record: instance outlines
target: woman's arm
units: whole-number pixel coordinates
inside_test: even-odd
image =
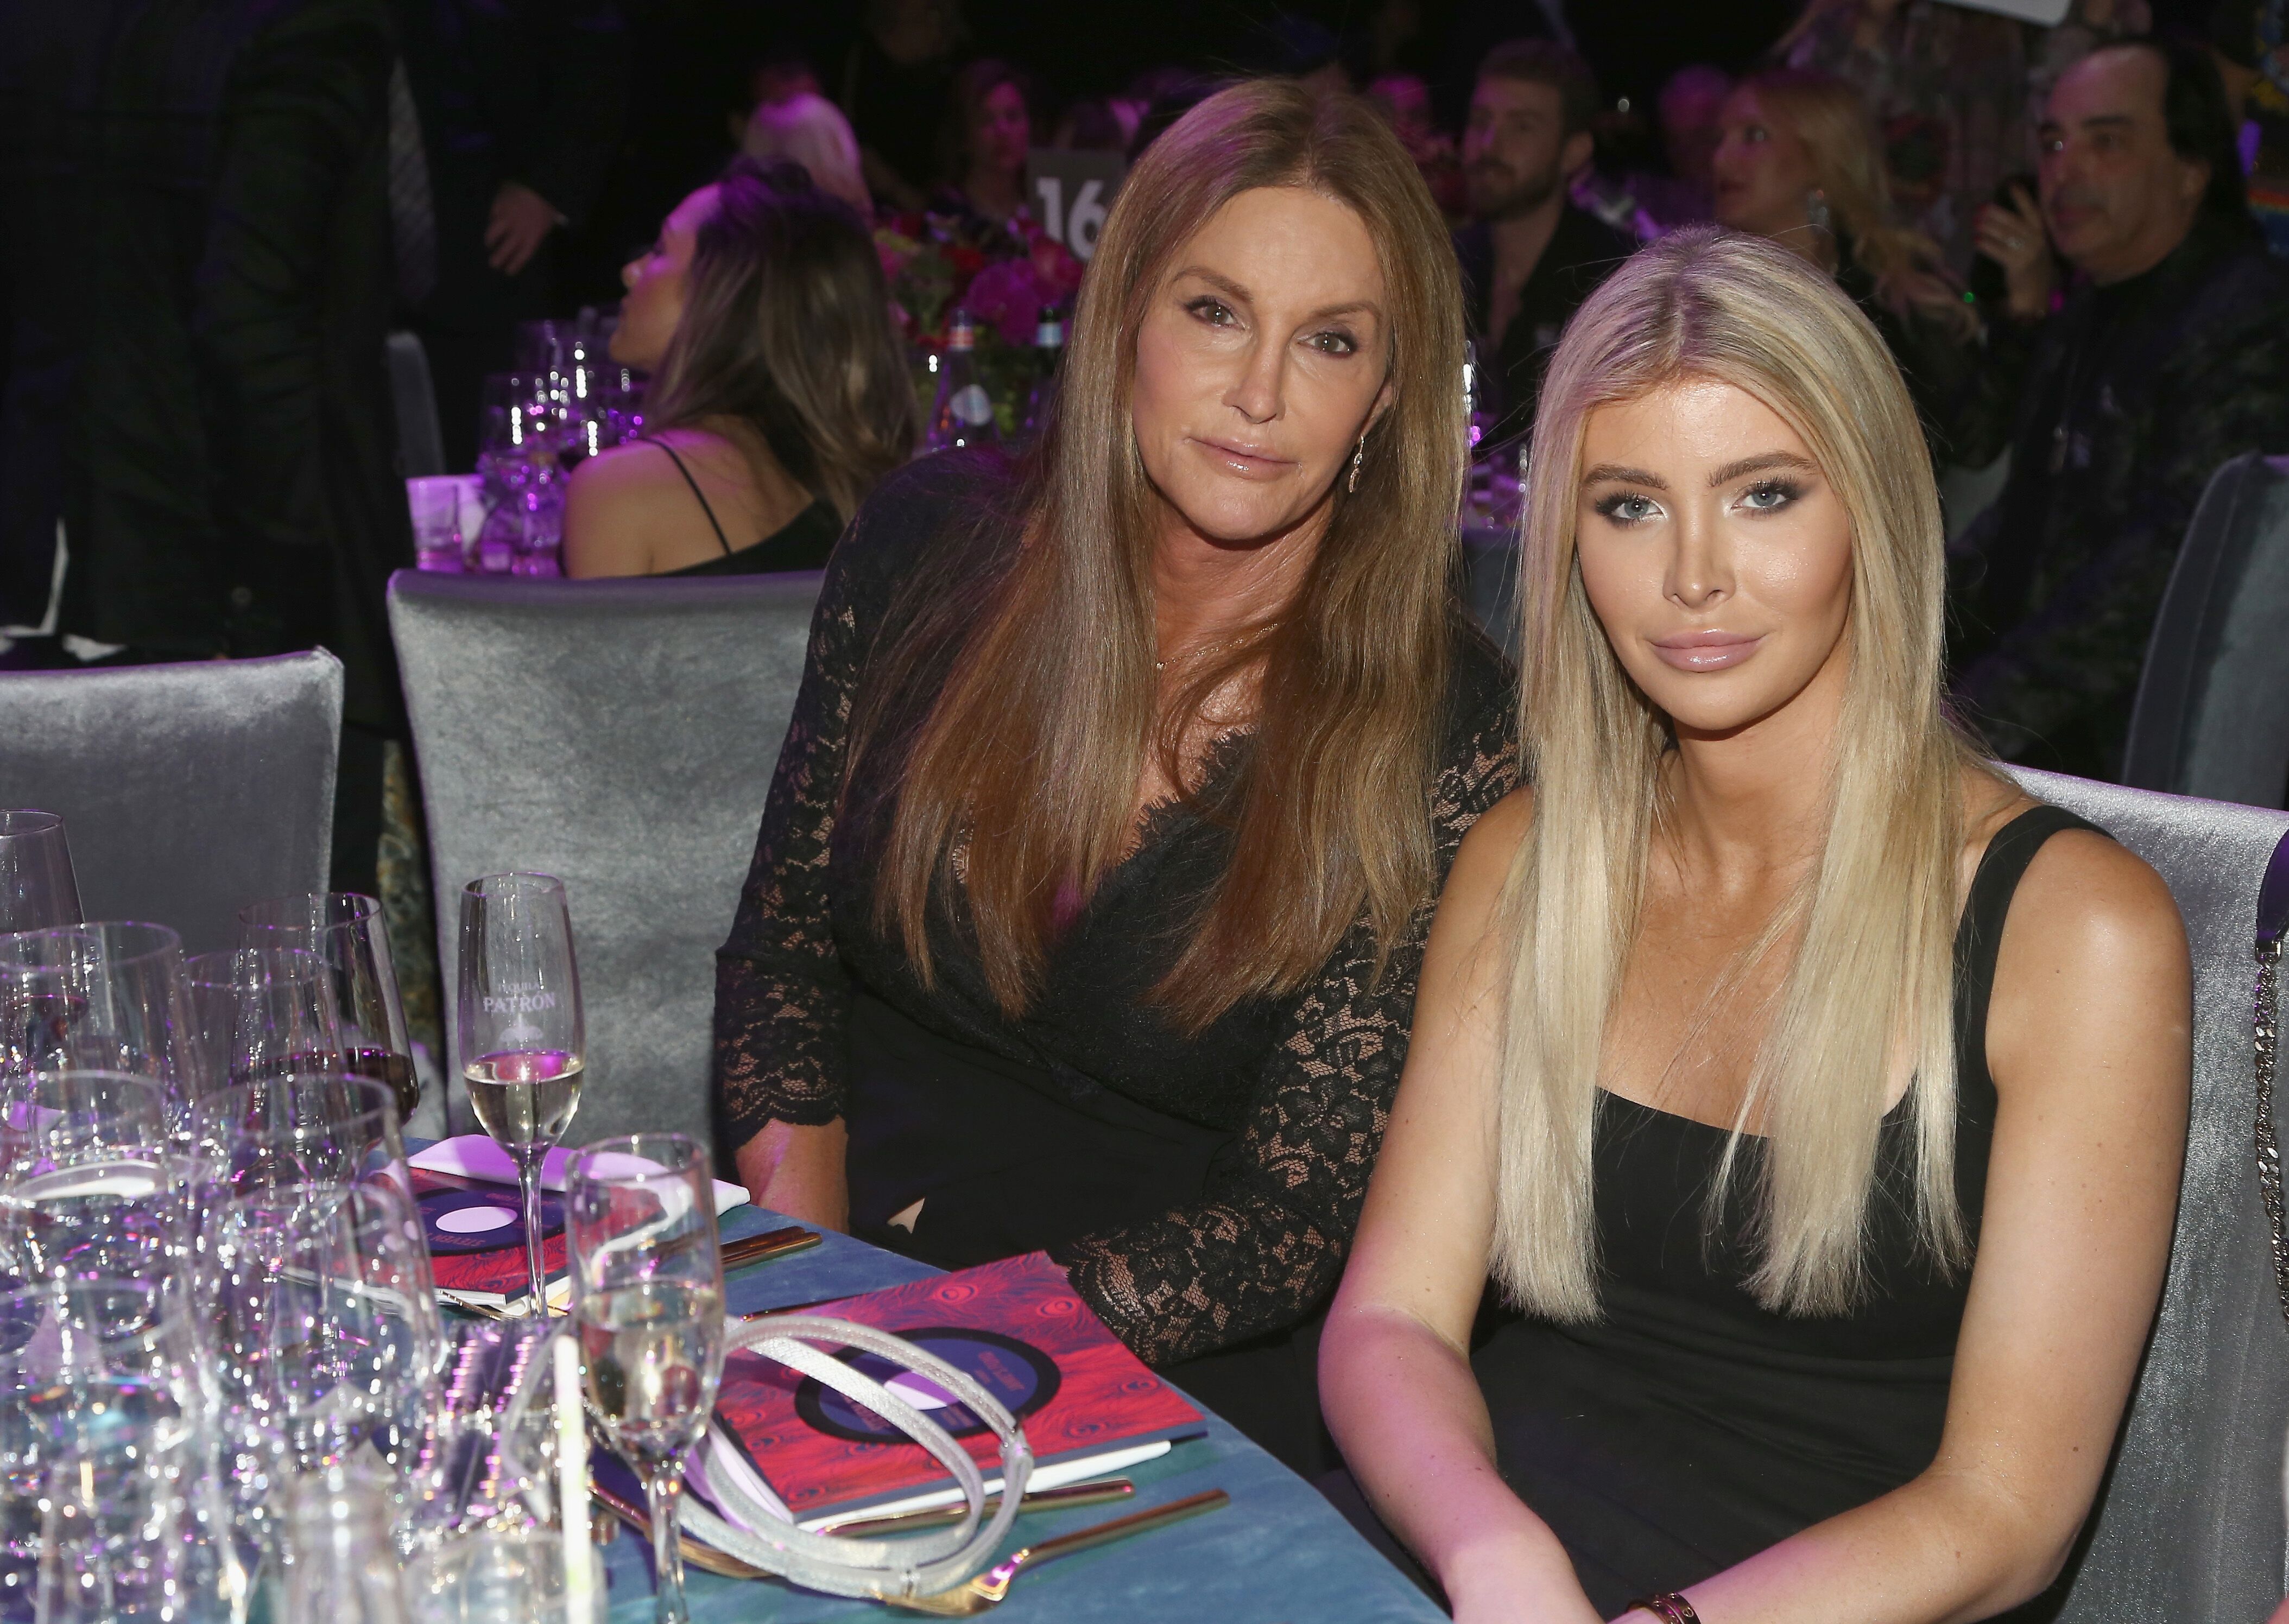
[[[1486,1406],[1468,1360],[1467,1343],[1487,1277],[1495,1197],[1495,1091],[1499,1015],[1508,951],[1495,925],[1495,903],[1531,816],[1530,792],[1517,792],[1489,811],[1463,845],[1432,925],[1416,1009],[1411,1050],[1352,1251],[1320,1345],[1322,1406],[1346,1460],[1377,1511],[1440,1580],[1458,1620],[1511,1619],[1589,1624],[1596,1619],[1556,1538],[1500,1479]]]
[[[850,992],[833,928],[829,856],[859,678],[881,616],[893,561],[884,559],[869,515],[864,513],[830,563],[812,625],[804,673],[765,805],[753,859],[729,938],[718,952],[714,1025],[714,1087],[719,1131],[732,1147],[739,1175],[754,1201],[806,1222],[840,1229],[848,1225],[841,1111],[843,1034]]]
[[[2165,1279],[2185,1136],[2190,1062],[2190,973],[2181,924],[2167,889],[2147,865],[2101,836],[2076,832],[2056,835],[2038,853],[2014,897],[2003,936],[1987,1031],[1987,1052],[1999,1101],[1976,1263],[1958,1343],[1943,1440],[1932,1467],[1897,1491],[1813,1527],[1686,1593],[1707,1624],[1944,1624],[1987,1618],[2040,1593],[2060,1572],[2094,1501]]]
[[[1086,1236],[1056,1252],[1090,1307],[1146,1362],[1162,1365],[1296,1324],[1324,1300],[1342,1270],[1404,1063],[1430,909],[1426,904],[1376,979],[1372,924],[1357,920],[1317,983],[1296,999],[1280,1025],[1256,1106],[1240,1133],[1236,1155],[1219,1158],[1200,1203],[1153,1221]],[[1517,764],[1505,733],[1506,709],[1496,701],[1440,776],[1431,803],[1441,867],[1451,862],[1467,831],[1514,783]]]

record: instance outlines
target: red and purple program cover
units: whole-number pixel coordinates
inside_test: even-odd
[[[908,1337],[973,1374],[1019,1417],[1038,1462],[1044,1464],[1202,1430],[1200,1413],[1137,1359],[1086,1307],[1046,1254],[1034,1253],[803,1310],[804,1313],[849,1320]],[[838,1394],[756,1354],[740,1352],[727,1361],[716,1413],[798,1522],[894,1500],[949,1483],[952,1478],[926,1451]],[[889,1383],[961,1439],[983,1467],[998,1469],[998,1442],[963,1409],[920,1377],[897,1373]],[[869,1356],[843,1355],[881,1381],[894,1374]]]

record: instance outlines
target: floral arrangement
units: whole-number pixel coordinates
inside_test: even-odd
[[[874,241],[911,357],[919,400],[927,411],[937,388],[930,360],[943,346],[952,314],[965,309],[977,326],[976,363],[995,405],[1004,439],[1014,437],[1033,369],[1032,351],[1040,311],[1046,306],[1070,310],[1084,267],[1065,246],[1047,235],[1023,210],[1004,227],[964,211],[889,217],[874,232]]]

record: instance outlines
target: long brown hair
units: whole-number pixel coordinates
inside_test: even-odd
[[[1429,808],[1449,655],[1448,602],[1465,454],[1464,324],[1456,267],[1436,206],[1407,154],[1368,103],[1280,80],[1224,89],[1185,115],[1137,161],[1109,215],[1079,299],[1060,396],[1024,498],[1023,545],[979,603],[905,767],[877,887],[878,915],[928,978],[930,897],[956,871],[989,988],[1005,1012],[1021,1013],[1036,986],[1060,891],[1085,898],[1122,856],[1147,752],[1178,769],[1176,741],[1220,685],[1261,660],[1253,733],[1236,777],[1208,805],[1193,774],[1170,771],[1193,805],[1232,830],[1230,864],[1154,997],[1180,1028],[1198,1031],[1243,998],[1293,992],[1318,971],[1365,905],[1381,962],[1436,887]],[[1328,525],[1296,598],[1259,636],[1208,660],[1164,712],[1157,690],[1152,561],[1160,516],[1129,418],[1138,330],[1182,246],[1238,194],[1263,187],[1307,187],[1354,210],[1376,243],[1389,300],[1391,403],[1368,433],[1356,492],[1338,485]]]
[[[731,161],[716,183],[719,207],[698,229],[684,283],[684,308],[651,390],[650,418],[653,428],[702,426],[708,418],[738,417],[753,424],[790,477],[832,505],[846,521],[878,480],[910,456],[918,429],[913,392],[889,314],[889,291],[870,234],[848,204],[818,189],[801,165],[783,163],[765,166],[743,156]]]

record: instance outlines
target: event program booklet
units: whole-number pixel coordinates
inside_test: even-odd
[[[805,1309],[804,1315],[844,1319],[889,1331],[925,1348],[973,1376],[1017,1416],[1037,1459],[1029,1486],[1044,1489],[1119,1471],[1207,1431],[1201,1413],[1142,1364],[1086,1307],[1057,1266],[1039,1252]],[[765,1506],[808,1530],[866,1514],[882,1516],[961,1501],[961,1491],[923,1447],[840,1393],[751,1351],[727,1360],[715,1418],[695,1486],[721,1506],[712,1488],[733,1479]],[[845,1349],[839,1356],[896,1390],[961,1440],[985,1471],[987,1490],[999,1491],[999,1445],[993,1433],[936,1384],[867,1354]]]

